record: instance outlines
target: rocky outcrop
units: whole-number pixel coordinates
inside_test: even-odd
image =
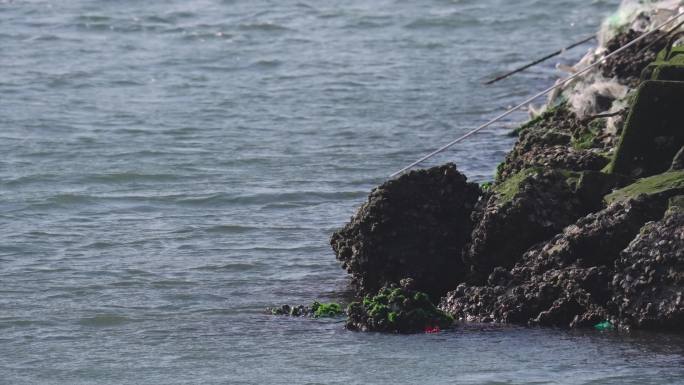
[[[611,293],[609,288],[613,275],[613,264],[620,252],[632,240],[644,223],[659,218],[665,209],[663,202],[643,198],[617,203],[599,212],[582,218],[549,241],[536,246],[524,254],[521,262],[511,269],[498,268],[488,276],[487,286],[468,286],[463,284],[443,298],[440,308],[453,315],[456,319],[480,322],[504,322],[563,327],[580,327],[592,325],[609,317]]]
[[[473,231],[471,241],[463,254],[465,261],[472,266],[471,282],[482,282],[495,267],[511,268],[532,245],[550,238],[580,217],[597,208],[604,193],[600,188],[592,195],[591,190],[578,188],[581,175],[560,170],[544,170],[528,169],[509,177],[506,181],[495,186],[489,198],[475,217],[479,220]]]
[[[498,168],[495,180],[484,187],[484,194],[451,165],[408,173],[375,189],[348,225],[333,235],[331,242],[338,259],[352,276],[352,283],[364,300],[348,306],[348,329],[406,333],[437,326],[449,320],[438,313],[423,290],[434,298],[443,293],[439,308],[461,321],[514,323],[541,326],[671,330],[684,331],[683,305],[684,277],[684,142],[679,109],[683,97],[684,50],[669,49],[655,55],[668,42],[657,32],[604,63],[585,79],[565,85],[549,104],[551,108],[515,131],[519,140]],[[617,35],[605,48],[612,53],[640,34],[631,30]],[[599,61],[602,52],[587,54],[583,63]],[[403,287],[395,285],[406,276]]]
[[[437,297],[456,286],[466,271],[461,258],[461,251],[469,238],[473,225],[470,215],[481,193],[479,186],[473,183],[468,183],[465,176],[457,171],[455,165],[450,164],[426,170],[412,171],[394,180],[390,180],[372,191],[367,201],[347,225],[332,236],[331,245],[342,265],[352,277],[352,284],[360,295],[377,292],[381,287],[408,277],[414,279],[416,288]]]
[[[616,263],[616,272],[611,283],[611,288],[615,294],[612,299],[617,309],[617,324],[626,329],[634,328],[643,329],[684,331],[684,213],[680,209],[671,211],[660,221],[647,224],[638,235],[621,254]]]

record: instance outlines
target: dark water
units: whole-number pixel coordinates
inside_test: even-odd
[[[327,245],[329,234],[348,219],[371,187],[402,166],[552,81],[559,74],[548,64],[487,89],[480,87],[481,80],[596,31],[601,20],[617,8],[617,1],[398,0],[356,1],[4,1],[0,6],[0,384],[148,383],[153,384],[382,384],[665,384],[684,383],[684,340],[669,336],[619,336],[546,330],[464,328],[437,335],[395,336],[350,333],[338,322],[280,318],[264,315],[266,305],[344,299],[348,282]],[[525,116],[520,114],[434,160],[432,164],[452,160],[474,181],[487,181],[513,141],[505,132]],[[565,60],[577,59],[588,47],[570,52]]]

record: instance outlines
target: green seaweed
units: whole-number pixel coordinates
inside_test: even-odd
[[[374,296],[366,296],[362,302],[354,302],[349,305],[347,312],[351,320],[355,314],[366,314],[362,317],[368,325],[369,330],[404,333],[422,332],[425,328],[437,326],[441,328],[448,328],[453,322],[453,318],[437,308],[430,300],[429,296],[425,293],[397,287],[385,287]]]
[[[314,302],[311,308],[315,318],[328,317],[335,317],[339,315],[344,314],[344,312],[339,304],[335,303],[322,303]]]
[[[639,179],[634,183],[613,192],[604,197],[604,201],[609,204],[634,198],[642,194],[653,195],[665,193],[669,193],[676,196],[680,192],[684,192],[684,170],[678,171],[671,171],[645,178]]]

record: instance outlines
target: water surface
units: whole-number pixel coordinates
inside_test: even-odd
[[[603,18],[616,9],[618,1],[447,0],[309,1],[15,1],[0,1],[0,237],[0,384],[190,383],[213,384],[415,384],[645,384],[684,383],[683,340],[667,336],[621,336],[548,330],[463,328],[437,335],[394,336],[345,332],[340,322],[267,317],[265,306],[347,298],[347,280],[328,246],[328,235],[348,219],[372,187],[409,162],[484,121],[533,92],[550,85],[559,74],[550,63],[484,89],[481,81],[593,33]],[[430,166],[453,160],[472,181],[487,181],[513,142],[507,131],[526,117],[522,112],[431,161]],[[585,45],[559,60],[570,64],[590,47]]]

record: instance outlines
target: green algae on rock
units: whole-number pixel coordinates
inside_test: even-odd
[[[667,170],[670,166],[674,156],[684,143],[684,131],[682,127],[681,112],[681,102],[684,98],[684,82],[660,81],[646,81],[640,86],[625,125],[613,159],[608,169],[611,172],[642,177],[657,174]]]
[[[395,285],[381,289],[375,296],[366,296],[362,302],[355,302],[349,305],[347,312],[349,318],[346,325],[348,329],[358,331],[372,331],[407,334],[423,332],[427,329],[437,328],[442,329],[447,328],[453,324],[453,318],[435,307],[427,294],[404,287],[399,287]]]
[[[339,304],[335,303],[324,303],[314,302],[311,308],[313,312],[314,317],[318,318],[325,317],[333,317],[344,314],[344,312],[342,308]]]
[[[675,171],[671,171],[645,178],[639,179],[634,183],[613,192],[604,197],[604,201],[609,204],[634,198],[642,194],[651,196],[655,195],[669,197],[684,193],[684,170],[679,170]]]
[[[286,304],[278,307],[268,309],[272,315],[282,315],[296,317],[313,317],[317,318],[328,317],[336,317],[344,314],[342,306],[336,303],[320,303],[316,301],[311,306],[297,305],[290,306]]]

